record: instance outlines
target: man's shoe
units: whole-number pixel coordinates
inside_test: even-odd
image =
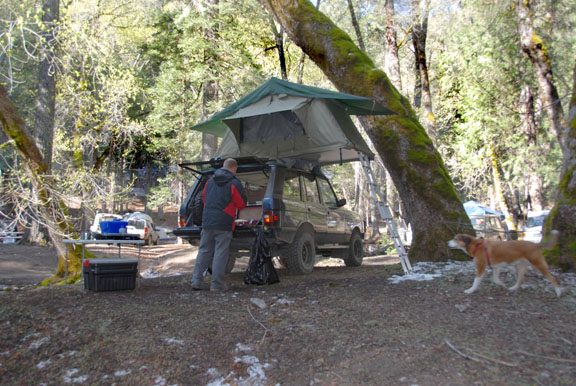
[[[211,287],[210,290],[212,292],[225,292],[229,289],[228,288],[227,286],[223,287]]]
[[[208,288],[204,286],[200,285],[192,284],[192,289],[195,291],[207,290]]]

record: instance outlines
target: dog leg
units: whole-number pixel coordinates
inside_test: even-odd
[[[544,259],[542,259],[542,260],[535,263],[533,263],[533,266],[541,272],[543,276],[545,276],[551,283],[554,286],[557,297],[561,296],[563,292],[563,290],[559,285],[555,278],[549,273],[547,264],[546,263]]]
[[[525,277],[526,272],[529,266],[528,262],[524,260],[522,260],[515,264],[515,265],[517,280],[514,286],[507,288],[511,291],[515,291],[518,290],[520,286],[523,282]]]
[[[485,273],[486,266],[484,262],[477,259],[474,260],[477,272],[472,287],[464,291],[466,294],[470,294],[476,291],[480,284],[482,280]]]
[[[502,282],[500,278],[501,268],[498,266],[493,266],[492,268],[493,272],[493,276],[492,279],[494,283],[501,286],[506,287],[505,283]]]

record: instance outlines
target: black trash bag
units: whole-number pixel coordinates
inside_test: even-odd
[[[253,245],[249,262],[245,275],[244,282],[246,284],[255,284],[257,285],[272,284],[279,282],[279,278],[272,261],[270,244],[266,238],[263,229],[259,228],[257,231],[257,235]]]

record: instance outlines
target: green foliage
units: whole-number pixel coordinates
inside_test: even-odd
[[[434,70],[437,74],[438,93],[436,114],[439,127],[439,142],[440,148],[459,188],[464,196],[488,202],[491,192],[491,169],[489,147],[494,147],[509,186],[523,192],[531,174],[535,172],[544,179],[548,194],[552,196],[557,177],[560,154],[557,146],[552,146],[549,154],[539,150],[540,145],[531,143],[528,137],[521,129],[522,124],[518,104],[519,93],[527,82],[536,93],[538,87],[530,63],[519,52],[519,40],[516,25],[516,15],[508,2],[487,8],[487,3],[481,0],[464,2],[461,10],[451,9],[444,18],[457,17],[459,21],[439,37],[444,47],[437,60],[437,66]],[[554,143],[547,133],[548,123],[541,113],[537,117],[540,130],[537,140],[542,143]],[[447,19],[440,17],[439,23]]]
[[[383,250],[386,255],[390,254],[394,254],[396,253],[396,249],[394,245],[393,240],[386,234],[382,234],[382,235],[379,241],[378,240],[378,244]]]

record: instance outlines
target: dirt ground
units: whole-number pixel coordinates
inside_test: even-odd
[[[533,272],[527,276],[527,286],[514,294],[486,280],[476,293],[469,295],[462,293],[473,281],[473,271],[444,271],[431,281],[404,280],[397,283],[390,280],[403,272],[394,256],[369,257],[359,268],[346,268],[331,260],[324,262],[308,276],[290,276],[279,268],[280,283],[268,286],[248,286],[243,283],[245,261],[240,261],[227,279],[231,289],[226,292],[192,291],[189,284],[196,250],[186,245],[167,244],[142,248],[140,287],[134,291],[86,292],[80,285],[37,288],[31,285],[51,274],[55,265],[55,255],[52,249],[0,244],[0,310],[0,385],[120,384],[143,385],[538,385],[576,385],[576,285],[563,275],[555,274],[567,289],[564,297],[557,299],[545,281]],[[117,251],[113,246],[89,249],[99,255],[114,256]],[[123,247],[125,257],[136,256],[136,248]]]

